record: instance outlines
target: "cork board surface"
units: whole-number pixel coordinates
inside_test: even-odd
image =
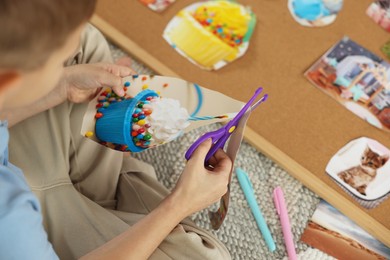
[[[240,3],[251,6],[257,17],[257,24],[247,53],[241,58],[217,71],[210,72],[199,69],[173,50],[162,37],[162,33],[167,23],[179,10],[196,1],[186,0],[177,1],[162,13],[155,13],[137,1],[115,0],[117,1],[99,0],[96,14],[102,18],[184,79],[223,93],[245,102],[253,93],[257,87],[262,86],[269,95],[269,100],[252,114],[248,122],[249,127],[323,181],[331,191],[339,193],[390,230],[390,198],[376,208],[368,210],[360,206],[325,174],[325,168],[329,160],[340,148],[353,139],[363,136],[375,139],[390,148],[390,135],[364,122],[330,97],[315,87],[303,77],[303,73],[332,46],[344,36],[348,36],[380,57],[385,58],[379,49],[389,38],[389,34],[373,22],[364,12],[373,0],[344,0],[344,7],[333,24],[322,28],[306,28],[295,22],[288,11],[286,0],[241,0]],[[304,175],[297,179],[305,179]]]

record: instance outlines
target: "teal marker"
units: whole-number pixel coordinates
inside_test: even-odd
[[[241,168],[236,168],[236,174],[240,185],[244,193],[246,199],[248,203],[256,222],[269,249],[272,252],[276,250],[276,246],[269,229],[259,207],[256,200],[253,189],[252,185],[248,176]]]

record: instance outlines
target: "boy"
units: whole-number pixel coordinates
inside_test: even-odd
[[[95,4],[93,0],[0,0],[0,22],[4,27],[0,34],[0,180],[0,259],[54,259],[58,256],[63,259],[88,258],[114,259],[177,258],[206,259],[229,258],[226,249],[208,233],[198,228],[185,217],[215,202],[226,192],[231,163],[230,159],[220,150],[213,159],[214,168],[212,172],[203,167],[203,161],[212,142],[206,142],[201,145],[188,163],[174,190],[170,194],[152,177],[141,172],[145,165],[131,158],[123,159],[123,155],[91,143],[79,136],[79,126],[85,105],[77,105],[63,101],[83,102],[95,95],[98,87],[112,87],[117,94],[121,95],[121,78],[131,74],[131,69],[106,63],[75,65],[63,69],[62,63],[74,53],[87,20],[92,13]],[[94,37],[84,37],[78,53],[68,64],[103,61],[107,59],[99,50],[99,44],[89,50],[89,46],[95,44]],[[12,131],[13,141],[10,151],[12,162],[21,166],[32,189],[37,197],[33,195],[20,170],[9,162],[7,154],[8,133],[6,119],[13,125],[27,117],[31,118],[15,126]],[[88,26],[86,35],[97,34]],[[34,116],[30,116],[55,106],[57,107]],[[106,185],[114,189],[104,189]]]

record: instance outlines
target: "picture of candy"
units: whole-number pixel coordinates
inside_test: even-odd
[[[166,27],[163,36],[179,53],[188,58],[194,63],[207,70],[217,69],[242,56],[246,51],[255,26],[256,20],[255,16],[249,7],[245,7],[235,2],[229,1],[206,1],[208,2],[197,3],[189,6],[179,12]]]
[[[222,94],[202,87],[197,84],[177,78],[153,75],[131,75],[123,79],[122,87],[125,95],[119,96],[110,88],[105,88],[93,99],[89,103],[83,118],[80,134],[91,141],[95,142],[108,148],[124,152],[141,152],[173,141],[182,135],[196,128],[218,122],[224,122],[234,117],[243,104],[240,102]]]
[[[172,140],[178,137],[189,124],[189,115],[186,109],[180,106],[180,103],[176,100],[168,98],[162,98],[154,91],[147,89],[137,94],[135,97],[119,97],[114,93],[110,91],[104,91],[98,98],[97,112],[95,116],[96,120],[96,137],[100,140],[106,143],[113,143],[115,149],[125,151],[139,152],[143,150]]]

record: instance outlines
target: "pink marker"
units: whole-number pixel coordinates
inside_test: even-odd
[[[281,187],[276,187],[273,192],[274,203],[281,222],[284,238],[289,260],[297,260],[297,257],[294,244],[288,215],[284,197]]]

